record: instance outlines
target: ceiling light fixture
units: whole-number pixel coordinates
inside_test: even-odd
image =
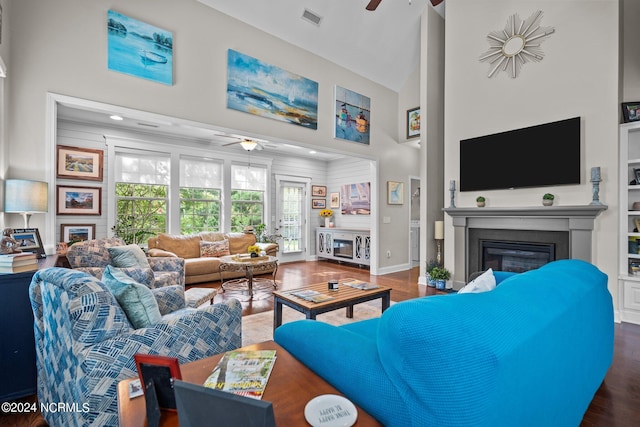
[[[241,141],[240,144],[245,150],[250,151],[254,150],[257,146],[258,145],[256,141],[250,140],[244,139],[246,140]]]
[[[111,114],[110,119],[117,121],[122,121],[123,119],[124,118],[118,115],[112,115]]]

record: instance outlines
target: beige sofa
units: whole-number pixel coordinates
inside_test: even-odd
[[[190,284],[220,280],[220,274],[219,270],[220,262],[220,257],[201,257],[201,242],[220,242],[228,239],[230,254],[247,253],[248,246],[257,245],[268,255],[277,256],[278,245],[274,243],[257,243],[255,233],[234,233],[202,232],[194,235],[172,235],[163,233],[148,239],[148,255],[152,257],[177,257],[185,259],[185,284]],[[242,272],[232,272],[225,271],[222,278],[224,279],[244,276]]]

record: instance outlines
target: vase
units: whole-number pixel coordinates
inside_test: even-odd
[[[436,282],[436,289],[440,290],[444,290],[446,286],[446,281],[443,279],[437,279]]]
[[[258,253],[254,252],[251,252],[250,255],[251,258],[255,258],[258,257]]]
[[[543,205],[545,206],[549,206],[553,205],[553,200],[549,199],[543,199]]]
[[[326,217],[324,218],[325,222],[325,227],[328,228],[330,227],[330,217]]]

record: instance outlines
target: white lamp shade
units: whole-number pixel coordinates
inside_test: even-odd
[[[443,240],[444,238],[444,222],[442,221],[435,221],[434,226],[434,239],[439,240]]]
[[[43,213],[48,211],[48,184],[44,182],[27,180],[9,179],[5,181],[5,200],[4,211],[8,213]]]
[[[258,144],[255,141],[251,140],[244,140],[240,142],[240,144],[245,150],[250,151],[251,151],[256,148]]]

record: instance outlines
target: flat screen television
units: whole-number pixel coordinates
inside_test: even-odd
[[[464,140],[460,140],[460,191],[472,191],[580,184],[581,172],[581,146],[580,116],[568,119]]]

